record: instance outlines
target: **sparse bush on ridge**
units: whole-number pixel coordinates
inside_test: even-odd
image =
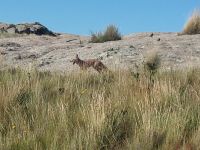
[[[121,40],[121,34],[119,32],[117,27],[113,25],[109,25],[104,32],[102,32],[92,33],[91,38],[91,42],[94,43],[102,43],[108,41],[112,41]]]
[[[190,71],[179,71],[161,72],[157,71],[154,75],[154,85],[149,90],[149,77],[143,72],[139,72],[138,81],[128,72],[117,71],[112,74],[101,74],[79,73],[68,75],[59,75],[51,73],[45,73],[34,71],[30,73],[30,79],[27,72],[16,69],[11,70],[0,71],[0,149],[90,149],[162,149],[174,149],[178,147],[184,149],[189,145],[194,149],[200,149],[199,137],[200,131],[200,72],[198,69]]]
[[[196,34],[200,34],[200,10],[195,10],[192,15],[187,22],[183,30],[182,34],[190,34],[188,35]]]

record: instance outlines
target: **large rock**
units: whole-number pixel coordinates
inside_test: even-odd
[[[15,32],[12,30],[15,30],[15,25],[11,24],[0,23],[0,31],[2,32],[6,32],[10,33],[11,32]]]
[[[0,29],[1,31],[6,30],[9,26],[9,24],[1,23],[0,24]]]
[[[17,24],[16,25],[10,24],[0,23],[0,31],[2,32],[6,32],[12,34],[16,34],[14,33],[21,34],[28,34],[45,35],[56,36],[56,34],[51,31],[47,28],[41,24],[37,22],[33,23],[31,23]]]
[[[23,24],[20,24],[16,25],[17,32],[20,34],[23,34],[27,29],[27,27]],[[26,31],[26,33],[27,33],[27,32]]]
[[[11,27],[7,28],[6,32],[7,30],[7,33],[14,34],[17,32],[16,28],[14,27]]]

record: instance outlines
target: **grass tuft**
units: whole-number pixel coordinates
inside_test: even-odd
[[[161,60],[159,55],[157,53],[153,53],[149,56],[148,57],[145,63],[145,65],[146,69],[150,72],[153,73],[157,72],[161,64]]]
[[[182,33],[185,34],[191,35],[196,34],[200,34],[200,12],[199,10],[195,10],[192,15],[188,20],[184,28]]]
[[[91,38],[91,42],[94,43],[101,43],[109,41],[114,41],[121,40],[122,38],[120,33],[119,32],[117,27],[113,25],[108,25],[110,26],[107,26],[106,30],[103,32],[92,33]]]

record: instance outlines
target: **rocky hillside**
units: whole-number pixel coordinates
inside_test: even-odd
[[[149,54],[156,51],[161,58],[162,68],[166,69],[175,68],[182,68],[194,66],[199,66],[200,62],[200,35],[186,35],[178,36],[177,33],[155,33],[152,37],[150,33],[141,33],[124,36],[122,40],[102,43],[89,43],[90,37],[79,36],[77,35],[63,34],[55,36],[46,36],[48,35],[52,35],[52,32],[45,32],[41,37],[34,34],[30,34],[25,36],[2,38],[0,40],[1,68],[4,68],[12,66],[16,67],[17,66],[24,68],[36,68],[40,70],[61,71],[69,72],[79,70],[78,66],[71,64],[70,60],[74,58],[75,54],[79,54],[80,58],[84,59],[99,58],[112,70],[116,68],[121,68],[125,69],[134,68],[136,64],[141,64]],[[28,32],[36,32],[36,34],[41,35],[40,31],[30,28]],[[21,31],[18,26],[13,26],[13,30]],[[10,32],[7,27],[6,30]]]

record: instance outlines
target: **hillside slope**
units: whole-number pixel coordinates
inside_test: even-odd
[[[80,58],[84,59],[99,58],[112,70],[116,68],[121,68],[125,69],[131,68],[135,66],[135,64],[141,64],[148,55],[152,52],[158,52],[161,58],[162,62],[162,67],[168,69],[172,67],[179,68],[195,66],[199,66],[200,62],[200,35],[185,35],[179,36],[175,33],[154,33],[154,37],[150,37],[150,33],[138,33],[124,36],[122,40],[118,41],[109,42],[101,43],[89,43],[90,38],[82,36],[66,34],[62,34],[54,37],[50,36],[44,36],[29,35],[16,37],[2,38],[0,39],[1,67],[2,68],[13,66],[19,66],[23,68],[35,67],[41,70],[57,71],[61,71],[70,72],[79,69],[76,65],[73,66],[69,61],[74,58],[75,54],[79,54]]]

